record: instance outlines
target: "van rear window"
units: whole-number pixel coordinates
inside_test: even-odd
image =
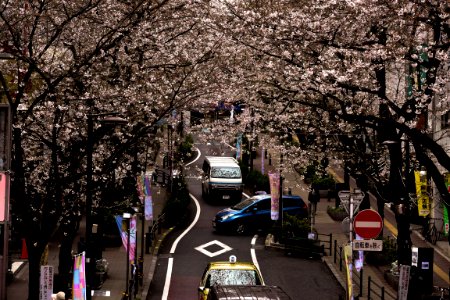
[[[239,167],[213,167],[211,170],[211,177],[216,178],[241,178],[241,174],[240,169]]]

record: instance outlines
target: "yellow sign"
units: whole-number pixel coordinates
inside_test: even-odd
[[[428,195],[427,188],[428,188],[427,183],[427,179],[426,174],[421,176],[420,171],[414,171],[416,186],[417,201],[418,207],[418,212],[419,216],[423,216],[424,217],[430,214],[430,199]]]
[[[347,286],[347,299],[349,300],[353,300],[352,278],[353,261],[352,256],[352,245],[348,244],[344,246],[344,255],[346,268]]]

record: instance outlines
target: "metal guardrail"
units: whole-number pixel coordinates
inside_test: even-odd
[[[320,234],[319,232],[318,236],[319,242],[320,240],[321,245],[323,245],[324,250],[328,250],[331,257],[332,253],[332,245],[333,247],[332,240],[332,234]],[[328,237],[326,240],[325,237]],[[324,237],[323,239],[320,237]]]
[[[367,299],[382,299],[380,300],[390,299],[394,300],[397,299],[397,295],[393,295],[389,292],[385,290],[384,286],[378,284],[372,280],[371,276],[368,276],[367,281]],[[337,240],[334,240],[334,251],[332,251],[333,255],[333,260],[334,264],[339,264],[339,272],[345,272],[344,267],[344,263],[345,263],[343,247],[337,245]],[[365,288],[364,283],[364,274],[363,269],[358,273],[354,268],[352,277],[354,286],[359,288],[359,297],[363,296]]]
[[[153,225],[149,228],[149,232],[146,235],[146,253],[148,254],[150,253],[150,249],[152,246],[153,242],[156,238],[158,234],[161,234],[162,230],[162,225],[165,219],[165,213],[161,213],[155,221],[154,219]]]

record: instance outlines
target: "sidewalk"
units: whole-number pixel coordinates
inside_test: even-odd
[[[103,257],[108,261],[108,275],[101,288],[93,291],[92,300],[108,299],[113,300],[121,300],[123,294],[126,289],[126,279],[127,257],[126,252],[123,246],[107,247],[102,253]],[[139,219],[137,226],[137,256],[143,256],[143,284],[139,286],[138,293],[133,299],[146,299],[156,263],[156,258],[159,246],[162,240],[169,231],[164,229],[160,232],[156,232],[156,236],[147,254],[145,245],[142,254],[142,224]],[[28,261],[25,259],[19,259],[13,256],[13,267],[14,279],[7,287],[7,299],[26,300],[28,295]],[[155,221],[161,213],[165,204],[167,197],[166,187],[161,186],[153,183],[151,188],[153,203],[153,217]],[[54,266],[54,273],[58,272],[59,256],[59,246],[57,242],[49,242],[48,265]],[[72,249],[76,254],[79,239],[84,236],[85,230],[84,217],[77,235],[73,242]],[[145,221],[144,228],[144,234],[147,234],[154,222]],[[163,154],[159,152],[156,157],[155,165],[162,165]],[[71,295],[66,295],[66,299],[71,299]],[[163,144],[160,149],[164,149]]]
[[[318,204],[313,226],[319,234],[319,239],[326,239],[325,235],[331,235],[332,240],[332,244],[325,246],[326,255],[322,258],[336,278],[345,290],[347,285],[346,280],[345,263],[339,257],[340,250],[349,240],[349,234],[345,232],[345,229],[341,222],[334,221],[327,212],[327,206],[335,207],[334,198],[329,202],[327,198],[322,198]],[[354,271],[353,280],[354,297],[359,296],[359,299],[368,299],[368,282],[370,277],[372,290],[371,299],[382,299],[382,293],[385,299],[397,299],[397,291],[392,288],[384,278],[383,272],[384,270],[374,266],[363,264],[362,273]],[[305,184],[297,173],[289,172],[291,173],[282,173],[284,194],[290,192],[295,195],[300,195],[307,203],[309,186]],[[264,170],[266,174],[270,171],[278,171],[279,161],[278,155],[272,155],[271,165],[268,164],[268,159],[264,159]],[[254,169],[261,171],[262,160],[260,151],[257,151],[257,156],[253,162]],[[276,246],[269,241],[269,246]]]

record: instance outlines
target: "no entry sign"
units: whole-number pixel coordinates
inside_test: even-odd
[[[355,233],[364,239],[372,239],[377,237],[380,233],[383,227],[382,219],[378,212],[370,209],[366,209],[361,211],[354,217],[353,226]]]

